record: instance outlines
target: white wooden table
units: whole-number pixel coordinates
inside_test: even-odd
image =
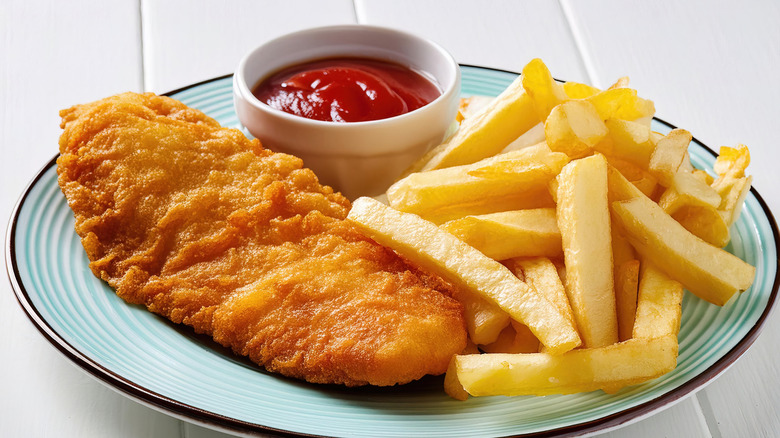
[[[746,2],[708,1],[561,1],[303,0],[272,1],[148,0],[68,0],[3,0],[0,6],[0,219],[5,223],[16,200],[34,173],[56,153],[59,130],[58,109],[128,90],[162,92],[232,72],[243,52],[269,39],[294,30],[327,24],[362,23],[395,27],[430,38],[447,47],[459,62],[518,71],[532,57],[542,57],[556,77],[604,86],[627,74],[641,95],[654,99],[659,117],[687,129],[711,148],[743,142],[752,149],[754,184],[776,214],[780,214],[779,144],[780,87],[776,78],[780,60],[780,3],[771,0]],[[72,365],[38,333],[17,304],[8,282],[0,279],[0,437],[215,437],[224,435],[157,412],[115,393]],[[780,435],[780,348],[780,323],[775,314],[753,347],[729,370],[701,391],[648,418],[606,434],[611,437],[767,437]]]

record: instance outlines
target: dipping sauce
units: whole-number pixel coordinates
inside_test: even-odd
[[[360,122],[389,118],[415,110],[435,100],[442,93],[437,85],[420,73],[400,64],[371,58],[339,57],[318,60],[288,67],[259,82],[253,90],[254,96],[271,107],[295,115],[315,120],[339,122]]]

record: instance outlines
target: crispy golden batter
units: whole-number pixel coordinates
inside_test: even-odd
[[[348,199],[319,184],[314,174],[295,157],[264,150],[258,141],[245,138],[238,130],[221,128],[215,120],[168,97],[128,93],[61,111],[63,126],[58,163],[59,184],[76,216],[76,227],[95,275],[109,283],[125,301],[143,305],[175,322],[187,324],[274,372],[319,383],[391,385],[445,372],[450,357],[464,348],[466,337],[461,307],[450,295],[449,285],[415,270],[391,251],[364,237],[344,219],[350,207]]]

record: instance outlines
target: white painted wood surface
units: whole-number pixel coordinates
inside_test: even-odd
[[[780,7],[777,2],[633,1],[526,1],[316,0],[276,1],[145,0],[100,1],[5,0],[0,5],[0,219],[5,223],[19,194],[36,171],[57,152],[59,109],[126,90],[163,92],[233,71],[241,55],[253,45],[288,32],[319,25],[359,22],[398,28],[428,37],[447,47],[460,62],[519,71],[531,57],[542,57],[557,77],[605,86],[618,76],[629,75],[640,94],[654,98],[660,117],[689,130],[711,148],[743,142],[752,149],[755,185],[775,213],[780,212],[780,178],[774,168],[780,161],[775,131],[780,89],[773,77],[780,64]],[[0,281],[0,436],[100,437],[104,436],[205,438],[227,436],[159,413],[115,393],[71,365],[35,329],[18,306],[7,281]],[[780,339],[780,324],[775,317],[745,356],[706,389],[653,416],[603,435],[610,437],[729,437],[778,436],[780,424],[776,406],[780,405],[780,351],[774,346]]]

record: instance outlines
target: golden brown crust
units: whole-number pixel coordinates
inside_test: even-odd
[[[449,296],[447,284],[416,271],[392,252],[367,239],[344,221],[350,202],[319,182],[297,157],[267,151],[255,140],[249,140],[237,130],[222,128],[213,119],[170,98],[128,93],[61,111],[63,126],[58,163],[59,184],[76,216],[76,231],[81,237],[95,275],[108,282],[125,301],[144,305],[178,323],[186,324],[275,372],[320,383],[391,385],[445,372],[450,356],[466,345],[461,306]]]

